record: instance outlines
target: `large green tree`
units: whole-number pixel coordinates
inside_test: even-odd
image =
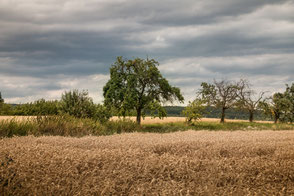
[[[104,87],[103,89],[103,93],[105,100],[104,102],[106,106],[115,108],[120,116],[125,116],[135,110],[137,118],[136,119],[138,124],[140,124],[142,115],[144,115],[146,110],[157,111],[156,114],[160,117],[166,116],[166,113],[161,104],[167,102],[172,102],[177,99],[182,103],[184,99],[179,88],[171,86],[167,80],[163,77],[158,68],[159,63],[153,59],[144,59],[136,58],[132,60],[125,60],[121,57],[117,57],[116,62],[110,67],[110,79]]]

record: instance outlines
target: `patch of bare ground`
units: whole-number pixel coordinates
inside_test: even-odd
[[[91,136],[80,138],[58,137],[37,137],[29,136],[23,137],[5,138],[0,140],[0,195],[148,195],[263,195],[294,194],[294,136],[293,131],[240,131],[228,132],[220,131],[216,132],[208,131],[188,131],[165,134],[135,133],[96,137]]]

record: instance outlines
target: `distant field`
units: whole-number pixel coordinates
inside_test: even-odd
[[[163,123],[180,122],[184,122],[186,118],[182,117],[169,117],[162,119],[157,118],[145,117],[146,118],[142,119],[142,124],[146,124]],[[25,116],[0,116],[0,120],[7,120],[11,119],[24,120],[28,118],[35,118],[32,116],[29,117]],[[217,118],[203,118],[199,121],[208,122],[218,122],[221,120]],[[248,122],[248,120],[240,120],[226,119],[226,122]],[[272,123],[274,123],[271,121],[256,121],[254,122]],[[132,120],[135,121],[136,119],[136,117],[127,117],[127,118]],[[120,119],[117,117],[112,117],[111,120],[115,120]]]
[[[181,132],[163,134],[147,133],[132,133],[98,137],[90,136],[80,138],[62,137],[35,137],[31,136],[6,138],[0,140],[0,195],[129,195],[294,195],[294,136],[293,131],[238,131],[232,132],[216,131],[185,131]]]
[[[142,119],[142,124],[146,124],[163,123],[181,122],[185,122],[185,117],[169,117],[161,119],[157,118],[145,117],[146,118]],[[206,122],[218,122],[221,120],[218,118],[203,118],[199,121]],[[224,120],[227,122],[248,122],[248,120],[229,119],[228,119]],[[272,123],[274,123],[271,121],[256,121],[254,122]],[[127,118],[132,120],[135,121],[136,119],[136,117],[127,117]],[[113,117],[112,120],[116,120],[119,118],[117,117]]]

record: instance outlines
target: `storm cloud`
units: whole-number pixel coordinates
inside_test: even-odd
[[[180,87],[187,101],[193,99],[201,82],[210,82],[214,79],[225,79],[234,80],[240,78],[247,78],[253,85],[256,91],[266,90],[272,92],[280,91],[285,88],[285,84],[294,82],[294,0],[225,0],[221,1],[211,0],[199,1],[185,0],[181,1],[171,0],[166,1],[118,0],[50,0],[42,1],[34,0],[20,1],[1,0],[0,6],[0,90],[6,102],[17,103],[36,100],[40,98],[51,99],[59,99],[63,91],[73,89],[88,89],[95,102],[103,101],[102,90],[103,86],[109,78],[109,68],[118,55],[127,58],[139,57],[144,58],[148,57],[156,59],[160,64],[159,68],[165,77],[174,85]]]

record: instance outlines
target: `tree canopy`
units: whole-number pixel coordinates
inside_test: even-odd
[[[214,80],[213,84],[211,84],[204,82],[201,85],[202,88],[198,93],[201,97],[207,104],[211,106],[215,106],[217,108],[221,108],[222,111],[221,116],[221,121],[223,124],[225,117],[225,111],[235,105],[238,96],[238,92],[240,85],[239,83],[235,83],[225,80],[218,81]]]
[[[141,117],[145,112],[147,110],[155,111],[159,118],[167,115],[161,103],[172,102],[176,100],[183,102],[184,99],[179,88],[171,86],[167,80],[163,77],[158,68],[159,63],[153,59],[144,59],[136,58],[132,60],[125,60],[121,57],[118,57],[115,63],[110,67],[110,79],[104,87],[103,89],[104,101],[105,105],[109,107],[113,107],[117,110],[119,115],[125,116],[135,109],[137,116],[137,123],[141,123]]]

